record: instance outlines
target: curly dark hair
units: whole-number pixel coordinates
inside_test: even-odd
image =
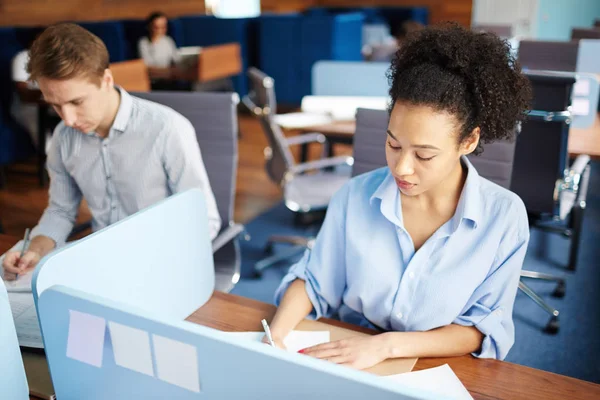
[[[452,23],[437,26],[433,26],[409,35],[397,52],[392,61],[388,74],[391,87],[389,93],[391,97],[390,112],[397,101],[429,106],[436,110],[449,112],[456,117],[460,124],[459,144],[466,139],[476,127],[480,127],[480,144],[474,154],[482,152],[481,144],[489,143],[497,140],[513,138],[517,128],[524,119],[529,108],[532,95],[531,83],[521,72],[521,67],[511,54],[509,43],[490,33],[471,31]]]

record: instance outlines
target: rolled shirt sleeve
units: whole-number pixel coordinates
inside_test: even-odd
[[[282,281],[275,294],[275,304],[279,305],[285,292],[291,283],[297,279],[304,280],[307,294],[313,306],[313,311],[311,316],[317,319],[321,317],[328,317],[338,310],[341,304],[344,291],[346,286],[345,244],[345,217],[348,193],[347,187],[343,187],[333,197],[329,205],[324,222],[318,234],[312,249],[307,250],[301,260],[292,266]]]
[[[529,241],[529,229],[527,223],[527,216],[524,206],[521,201],[506,219],[513,222],[504,236],[497,254],[496,261],[485,280],[475,291],[463,313],[453,323],[465,326],[475,326],[484,336],[480,350],[472,355],[481,358],[495,358],[501,360],[505,358],[514,343],[514,324],[512,316],[514,304],[520,278],[520,274]]]

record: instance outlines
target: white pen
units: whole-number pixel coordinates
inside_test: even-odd
[[[261,322],[266,335],[268,340],[271,346],[276,347],[272,337],[271,332],[266,320],[264,319],[263,318]]]

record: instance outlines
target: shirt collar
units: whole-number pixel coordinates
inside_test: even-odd
[[[128,123],[132,112],[133,101],[131,95],[121,87],[115,85],[115,88],[119,91],[120,95],[120,104],[112,126],[110,130],[115,130],[120,132],[124,133]]]
[[[462,156],[461,161],[467,169],[467,175],[455,213],[450,222],[452,232],[456,231],[462,220],[470,220],[473,224],[473,228],[476,228],[481,218],[481,206],[482,200],[480,192],[480,177],[478,173],[467,157]],[[387,219],[396,224],[403,226],[402,215],[400,204],[401,199],[399,195],[399,190],[389,169],[387,169],[386,176],[370,198],[370,205],[376,199],[381,199],[381,204],[380,208],[382,213]]]

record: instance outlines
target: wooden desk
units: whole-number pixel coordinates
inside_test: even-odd
[[[580,129],[572,128],[569,133],[569,142],[568,147],[570,156],[575,157],[582,154],[587,154],[593,159],[600,160],[600,114],[598,114],[593,125],[589,128],[585,129]],[[300,128],[296,130],[301,133],[318,132],[323,134],[334,143],[352,143],[352,141],[356,127],[355,121],[338,121],[328,124]]]
[[[147,67],[142,59],[138,59],[123,62],[111,63],[109,67],[112,73],[115,84],[120,86],[129,92],[147,92],[151,90],[150,80]]]
[[[175,67],[173,71],[173,78],[195,82],[206,82],[221,79],[228,78],[242,73],[242,67],[241,48],[238,43],[229,43],[225,44],[202,47],[198,56],[197,62],[190,68],[183,70],[180,68]]]
[[[447,364],[451,367],[475,399],[600,399],[600,385],[501,361],[477,359],[471,356],[462,357],[446,358],[418,359],[414,370],[420,370]],[[261,318],[271,319],[275,311],[275,306],[253,300],[225,293],[215,292],[211,299],[202,307],[189,317],[188,321],[225,331],[261,331]],[[372,331],[329,319],[319,320],[328,324],[353,330],[359,332],[372,334]]]
[[[515,364],[495,360],[479,359],[469,356],[464,357],[419,359],[413,370],[421,370],[447,364],[451,367],[475,399],[574,399],[600,399],[600,385]],[[260,319],[265,318],[270,320],[275,312],[275,306],[253,300],[216,291],[209,301],[189,317],[188,321],[225,331],[261,331]],[[369,334],[374,333],[369,330],[329,319],[321,319],[320,321],[331,325]],[[4,253],[17,242],[18,238],[0,234],[0,254]]]

